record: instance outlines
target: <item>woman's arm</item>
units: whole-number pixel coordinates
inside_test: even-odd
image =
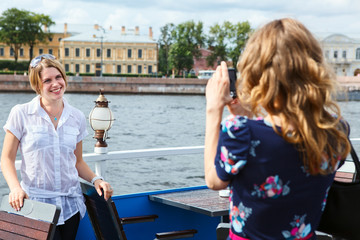
[[[21,187],[20,183],[18,179],[15,164],[16,156],[19,144],[19,140],[11,132],[7,130],[4,139],[3,147],[1,157],[1,169],[5,179],[10,189],[9,200],[10,205],[18,212],[23,205],[23,199],[28,197],[27,195]]]
[[[80,177],[87,181],[91,182],[91,181],[96,175],[90,168],[87,164],[83,159],[82,154],[82,141],[80,141],[77,145],[75,150],[74,152],[77,160],[76,163],[76,168],[78,172]],[[105,200],[109,199],[113,195],[113,191],[109,183],[100,179],[99,179],[94,182],[94,185],[100,197],[102,194],[101,188],[104,192],[104,196]]]
[[[227,188],[229,181],[222,181],[218,176],[215,167],[215,163],[214,163],[216,154],[219,137],[221,118],[222,120],[222,115],[225,105],[233,101],[230,95],[229,84],[229,79],[227,67],[225,62],[221,62],[221,66],[218,66],[216,71],[211,79],[209,79],[206,89],[206,121],[205,138],[204,161],[205,180],[208,187],[215,190]]]

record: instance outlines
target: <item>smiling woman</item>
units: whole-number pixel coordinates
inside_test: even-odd
[[[109,198],[113,192],[109,183],[105,182],[101,176],[96,176],[82,158],[82,141],[87,134],[85,115],[79,110],[69,105],[63,97],[67,84],[65,72],[61,64],[52,55],[46,54],[37,57],[32,60],[29,67],[29,77],[31,86],[38,95],[30,102],[13,107],[4,128],[6,131],[1,158],[1,168],[10,189],[9,202],[14,209],[19,210],[23,205],[24,197],[43,202],[60,205],[61,211],[58,225],[55,234],[55,239],[75,239],[80,218],[85,215],[86,208],[84,204],[82,193],[78,179],[80,177],[94,184],[97,191],[101,196],[103,190],[105,199]],[[15,157],[19,147],[22,160],[22,166],[20,170],[22,182],[18,180],[15,168]]]

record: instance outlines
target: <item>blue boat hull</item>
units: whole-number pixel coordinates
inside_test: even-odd
[[[221,221],[221,217],[212,217],[191,211],[178,208],[149,200],[149,195],[166,193],[171,192],[184,191],[207,188],[204,186],[199,186],[201,187],[196,187],[150,192],[132,194],[116,196],[112,197],[120,217],[129,217],[155,214],[160,217],[153,222],[149,222],[124,225],[124,229],[128,240],[146,240],[155,238],[155,233],[189,229],[195,229],[199,232],[191,239],[208,240],[216,240],[216,227]],[[81,220],[76,240],[85,240],[96,239],[88,216]]]

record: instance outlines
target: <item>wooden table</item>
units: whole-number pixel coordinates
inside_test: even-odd
[[[229,197],[220,197],[218,191],[207,189],[198,189],[196,190],[190,190],[174,192],[153,195],[149,195],[149,199],[153,201],[188,210],[207,215],[212,217],[221,216],[228,216],[229,212]]]

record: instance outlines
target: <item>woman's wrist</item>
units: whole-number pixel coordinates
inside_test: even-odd
[[[91,182],[94,186],[95,181],[98,180],[103,180],[105,179],[101,176],[94,176],[96,177],[92,178]]]

